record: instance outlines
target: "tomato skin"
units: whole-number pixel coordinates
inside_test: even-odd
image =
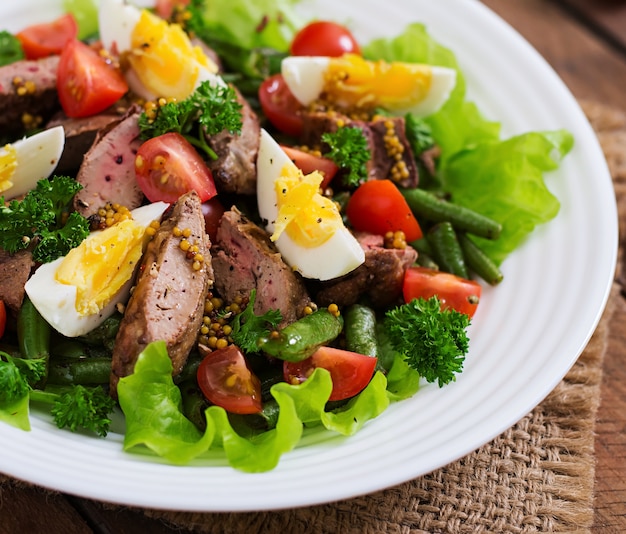
[[[408,204],[396,186],[389,180],[370,180],[360,185],[351,195],[346,208],[346,214],[353,228],[358,231],[363,231],[383,235],[389,231],[403,231],[408,242],[413,241],[422,237],[422,231]]]
[[[320,185],[320,189],[325,189],[338,171],[339,167],[331,159],[311,154],[292,147],[281,145],[281,147],[298,168],[305,174],[309,174],[315,171],[319,171],[324,177]]]
[[[259,99],[263,112],[271,123],[283,133],[296,137],[301,135],[303,127],[303,121],[298,113],[305,108],[301,104],[292,94],[283,78],[282,74],[276,74],[264,80],[259,88]]]
[[[0,300],[0,339],[3,337],[6,326],[6,318],[7,320],[6,308],[4,302],[5,301]]]
[[[72,14],[65,14],[51,22],[32,25],[17,33],[16,36],[20,42],[25,53],[26,59],[33,60],[61,53],[67,43],[75,39],[78,34],[78,25]]]
[[[216,242],[216,236],[222,215],[225,213],[225,209],[218,197],[213,197],[201,205],[201,206],[205,221],[205,230],[212,242]]]
[[[476,310],[480,299],[482,287],[475,281],[462,278],[452,274],[423,267],[412,266],[406,270],[403,285],[403,295],[406,303],[417,297],[427,299],[436,295],[442,303],[442,309],[451,308],[472,318]]]
[[[145,141],[138,150],[135,162],[135,173],[138,184],[145,195],[151,202],[162,201],[170,203],[176,202],[180,196],[192,190],[196,191],[203,203],[214,197],[217,193],[211,172],[202,158],[195,149],[180,133],[170,132]]]
[[[290,49],[291,54],[297,56],[323,56],[338,57],[346,53],[360,54],[360,48],[356,40],[350,31],[345,27],[334,22],[326,21],[314,21],[302,28],[295,36],[291,44]]]
[[[310,357],[300,362],[294,362],[284,361],[283,366],[284,379],[287,383],[296,384],[304,382],[316,368],[320,367],[330,371],[333,387],[329,400],[342,400],[352,397],[362,391],[369,383],[374,373],[377,362],[377,358],[337,348],[322,346]]]
[[[60,102],[63,109],[67,116],[76,118],[94,115],[104,110],[119,100],[128,90],[128,85],[121,72],[106,63],[95,50],[80,41],[74,39],[67,44],[61,53],[57,73],[57,89]]]
[[[206,356],[200,364],[197,373],[198,384],[205,397],[214,404],[223,408],[229,412],[239,414],[248,414],[257,413],[262,410],[261,391],[261,382],[248,368],[242,351],[236,345],[229,345],[224,348],[215,350]]]

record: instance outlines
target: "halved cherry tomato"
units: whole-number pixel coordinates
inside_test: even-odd
[[[220,406],[229,412],[239,414],[248,414],[261,412],[262,406],[260,381],[247,367],[244,355],[236,345],[228,345],[227,347],[215,350],[206,356],[200,364],[197,373],[198,384],[205,397],[214,404]]]
[[[352,193],[346,208],[346,214],[350,223],[355,230],[368,232],[383,235],[389,231],[403,231],[407,241],[413,241],[423,236],[420,226],[403,196],[393,182],[389,180],[371,180],[362,184]]]
[[[259,99],[263,112],[271,123],[282,132],[292,136],[298,137],[302,133],[303,123],[302,119],[298,114],[303,108],[302,104],[294,97],[281,74],[276,74],[267,78],[261,85],[259,89]]]
[[[205,202],[201,206],[205,222],[205,230],[213,243],[216,239],[217,230],[219,226],[222,215],[225,213],[225,209],[218,197],[214,197]]]
[[[17,33],[16,36],[21,44],[27,59],[37,59],[61,53],[67,43],[75,39],[78,34],[78,26],[73,15],[66,14],[51,22],[32,25]]]
[[[166,20],[170,18],[174,10],[175,6],[179,5],[181,6],[185,6],[189,4],[191,0],[157,0],[156,2],[155,9],[156,13],[162,18]]]
[[[406,270],[403,285],[403,294],[405,302],[418,298],[430,299],[433,295],[438,297],[442,305],[442,309],[451,308],[472,318],[477,308],[481,294],[481,286],[477,282],[456,276],[452,274],[427,268],[414,266]]]
[[[192,190],[196,191],[203,203],[217,194],[211,171],[195,149],[180,133],[171,132],[153,138],[146,141],[139,147],[135,161],[135,172],[138,185],[148,199],[152,202],[161,201],[173,203],[182,195]]]
[[[292,147],[281,145],[281,147],[298,168],[305,174],[309,174],[315,171],[319,171],[324,178],[320,185],[323,190],[327,187],[339,169],[337,165],[331,159],[314,155]]]
[[[128,90],[127,82],[119,70],[107,64],[94,49],[75,39],[67,44],[61,53],[57,73],[57,91],[62,108],[69,117],[84,117],[96,114],[104,110],[119,100]]]
[[[314,369],[321,367],[329,371],[331,376],[333,387],[329,400],[341,400],[349,398],[357,394],[367,386],[373,375],[377,362],[377,358],[337,348],[322,346],[308,358],[299,362],[292,362],[284,361],[283,370],[284,379],[287,383],[294,384],[302,383],[310,376]]]
[[[301,29],[296,35],[291,43],[290,50],[292,55],[303,56],[325,56],[338,57],[346,53],[360,54],[360,49],[356,40],[350,31],[345,27],[334,22],[324,21],[314,21]]]
[[[6,312],[6,308],[4,302],[5,301],[0,300],[0,337],[1,339],[4,334],[4,333],[6,325],[6,319],[7,317]]]

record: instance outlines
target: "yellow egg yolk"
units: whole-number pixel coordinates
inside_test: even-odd
[[[11,179],[13,176],[17,167],[17,151],[12,145],[8,144],[0,151],[0,193],[1,193],[11,188],[14,184]]]
[[[60,283],[77,286],[76,309],[80,315],[91,315],[99,312],[131,277],[143,253],[145,228],[129,218],[100,232],[92,234],[79,245],[68,253],[56,271],[55,278]]]
[[[334,202],[319,193],[320,184],[323,178],[319,172],[314,172],[305,176],[296,166],[286,166],[282,170],[281,174],[275,181],[275,188],[277,199],[278,213],[274,226],[274,232],[270,239],[275,242],[284,230],[295,243],[302,246],[311,248],[319,246],[329,239],[343,224],[340,214]]]
[[[331,58],[325,77],[324,91],[329,99],[344,107],[372,108],[379,107],[391,110],[408,108],[424,100],[430,89],[432,82],[432,71],[430,65],[404,63],[400,62],[368,61],[355,54],[346,54],[337,58]]]
[[[200,47],[193,46],[187,35],[178,24],[170,24],[146,10],[142,10],[139,22],[135,25],[131,37],[131,51],[128,56],[129,63],[145,87],[160,97],[170,97],[182,100],[191,94],[195,88],[201,66],[213,74],[218,71],[217,65],[203,53]]]

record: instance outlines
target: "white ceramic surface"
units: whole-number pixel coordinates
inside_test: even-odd
[[[361,40],[398,33],[408,21],[423,21],[438,40],[454,50],[467,79],[469,95],[489,118],[501,120],[505,136],[532,130],[566,128],[574,134],[577,143],[558,171],[547,176],[548,185],[561,201],[561,211],[555,220],[535,231],[531,238],[503,264],[505,280],[499,288],[487,288],[470,330],[471,346],[464,370],[456,382],[441,389],[427,384],[414,398],[395,404],[351,438],[344,438],[322,432],[307,435],[297,449],[285,455],[274,472],[246,475],[230,468],[219,454],[185,467],[168,466],[148,456],[123,453],[120,433],[103,440],[58,430],[45,418],[34,418],[31,433],[0,424],[0,471],[49,488],[115,503],[177,510],[234,511],[284,508],[333,501],[389,487],[434,470],[476,449],[518,421],[554,388],[582,352],[601,316],[614,274],[617,244],[617,217],[611,178],[593,132],[570,92],[537,52],[505,23],[476,0],[387,0],[382,9],[379,0],[304,1],[302,10],[349,23]],[[0,27],[16,30],[28,23],[46,21],[60,12],[59,0],[22,0],[0,4]]]

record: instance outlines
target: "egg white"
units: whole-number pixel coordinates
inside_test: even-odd
[[[13,185],[0,193],[7,201],[21,196],[35,188],[38,181],[49,177],[57,166],[64,148],[65,136],[62,125],[42,131],[27,138],[16,141],[10,145],[15,149],[16,167],[13,173],[9,178]],[[0,154],[8,151],[4,148],[0,147]]]
[[[289,56],[282,60],[281,71],[286,84],[296,99],[305,106],[309,105],[319,97],[324,87],[325,79],[325,74],[332,58],[319,56]],[[448,99],[456,84],[456,73],[454,69],[438,66],[431,66],[432,74],[432,81],[429,92],[424,99],[409,107],[390,110],[395,114],[402,115],[410,112],[422,117],[437,112]]]
[[[297,243],[285,232],[281,233],[275,243],[285,262],[307,279],[329,280],[347,274],[363,263],[365,258],[364,251],[358,242],[346,227],[342,225],[327,241],[316,247],[305,247]],[[274,183],[285,166],[296,166],[267,131],[262,129],[257,162],[257,200],[260,217],[266,222],[265,227],[272,234],[274,230],[274,223],[278,215],[277,199]]]
[[[110,301],[97,313],[86,315],[79,314],[76,309],[77,289],[75,285],[64,284],[57,281],[55,276],[57,269],[66,257],[61,257],[54,261],[43,264],[38,268],[25,285],[26,292],[35,307],[46,321],[56,330],[66,337],[74,337],[83,335],[97,327],[115,312],[118,303],[124,303],[128,300],[134,279],[134,275],[112,296]],[[159,220],[170,204],[162,202],[157,202],[132,210],[132,218],[140,225],[146,227],[154,220]],[[90,236],[99,233],[94,231]]]
[[[101,0],[98,15],[100,38],[105,49],[118,54],[132,50],[132,33],[141,16],[141,9],[133,5],[125,3],[124,0]],[[124,75],[131,91],[146,100],[153,101],[161,97],[169,97],[173,95],[156,94],[143,83],[133,68],[125,70]],[[194,90],[204,81],[209,81],[213,85],[226,85],[221,77],[208,69],[204,65],[198,64],[198,74],[195,81]]]

